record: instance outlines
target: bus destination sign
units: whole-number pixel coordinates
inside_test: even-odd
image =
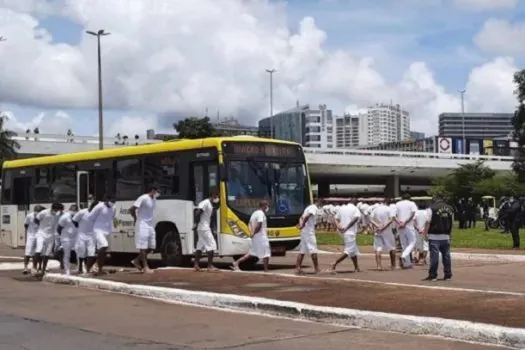
[[[302,153],[300,147],[291,145],[263,143],[230,142],[223,145],[224,152],[231,155],[261,157],[296,158],[301,157]]]

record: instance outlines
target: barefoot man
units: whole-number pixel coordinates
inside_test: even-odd
[[[296,265],[296,274],[302,274],[302,263],[305,255],[310,254],[314,267],[315,273],[320,272],[319,268],[317,250],[316,234],[315,230],[316,224],[317,212],[323,202],[318,198],[315,203],[306,207],[300,219],[298,226],[301,230],[300,247],[300,252],[298,255]]]
[[[200,271],[200,267],[199,264],[203,250],[207,255],[207,267],[208,271],[219,271],[213,264],[214,255],[217,248],[217,244],[211,228],[211,223],[214,207],[218,205],[219,201],[219,195],[217,190],[211,189],[209,198],[205,199],[199,203],[196,212],[196,227],[198,238],[197,245],[195,253],[194,268],[195,271]]]
[[[342,234],[344,243],[344,249],[343,253],[332,265],[329,272],[336,273],[336,266],[348,257],[350,257],[353,263],[356,272],[360,271],[358,263],[358,256],[359,252],[356,241],[356,237],[358,228],[358,224],[361,218],[360,210],[353,204],[349,203],[349,204],[341,206],[335,217],[336,225],[340,233]]]
[[[252,237],[252,244],[249,252],[238,260],[233,262],[232,267],[233,271],[240,271],[239,265],[243,262],[251,258],[255,257],[262,260],[264,272],[269,272],[269,260],[271,256],[271,249],[267,233],[267,224],[266,213],[268,212],[269,206],[267,201],[264,200],[260,202],[258,210],[254,211],[250,218],[249,227]]]
[[[140,272],[149,273],[153,272],[149,267],[147,261],[147,255],[156,248],[156,238],[154,224],[154,216],[158,194],[157,186],[151,185],[148,192],[138,197],[129,211],[134,220],[135,230],[135,241],[136,247],[139,251],[139,255],[131,262]]]
[[[374,240],[373,247],[375,255],[376,267],[378,271],[383,271],[382,260],[382,252],[389,252],[391,257],[391,263],[392,268],[395,268],[395,248],[394,239],[391,228],[393,220],[390,208],[383,203],[379,203],[373,210],[370,216],[371,218],[371,224],[374,234]],[[393,259],[392,257],[393,252]]]

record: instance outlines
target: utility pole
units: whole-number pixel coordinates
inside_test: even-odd
[[[270,130],[270,138],[274,139],[273,124],[273,74],[277,71],[274,69],[266,69],[266,72],[269,73],[270,77]]]
[[[86,31],[87,34],[97,37],[97,45],[98,53],[97,51],[98,65],[98,101],[99,123],[99,148],[101,151],[104,147],[103,124],[103,105],[102,82],[102,71],[101,48],[101,37],[104,36],[110,35],[110,33],[105,31],[102,29],[96,32],[90,31]]]

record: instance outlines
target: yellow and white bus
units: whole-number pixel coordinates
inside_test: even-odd
[[[261,200],[269,200],[268,229],[273,255],[280,256],[299,245],[299,230],[295,226],[305,207],[312,202],[310,182],[302,147],[296,143],[246,136],[236,136],[176,141],[23,159],[4,162],[2,173],[2,199],[1,242],[12,247],[24,247],[25,241],[24,218],[36,204],[47,206],[56,201],[63,203],[67,209],[70,204],[87,205],[89,196],[100,200],[106,193],[115,199],[117,214],[110,240],[112,257],[135,252],[133,220],[128,211],[134,200],[144,192],[146,185],[156,183],[161,193],[157,203],[156,220],[157,249],[166,265],[183,266],[190,263],[196,247],[196,236],[192,230],[195,204],[206,198],[213,187],[220,191],[220,203],[212,221],[218,246],[217,255],[237,257],[246,253],[249,248],[248,220]]]

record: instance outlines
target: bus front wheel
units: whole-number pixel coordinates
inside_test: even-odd
[[[163,263],[167,266],[178,267],[182,267],[189,266],[191,262],[191,258],[183,255],[182,247],[179,235],[172,231],[168,231],[164,236],[162,240],[161,251],[161,258]]]
[[[255,270],[255,267],[259,259],[256,257],[250,257],[249,259],[243,262],[239,265],[239,268],[242,270],[246,270],[250,271],[251,270]],[[234,259],[235,261],[241,258],[242,256],[238,255],[240,256],[234,256]]]

